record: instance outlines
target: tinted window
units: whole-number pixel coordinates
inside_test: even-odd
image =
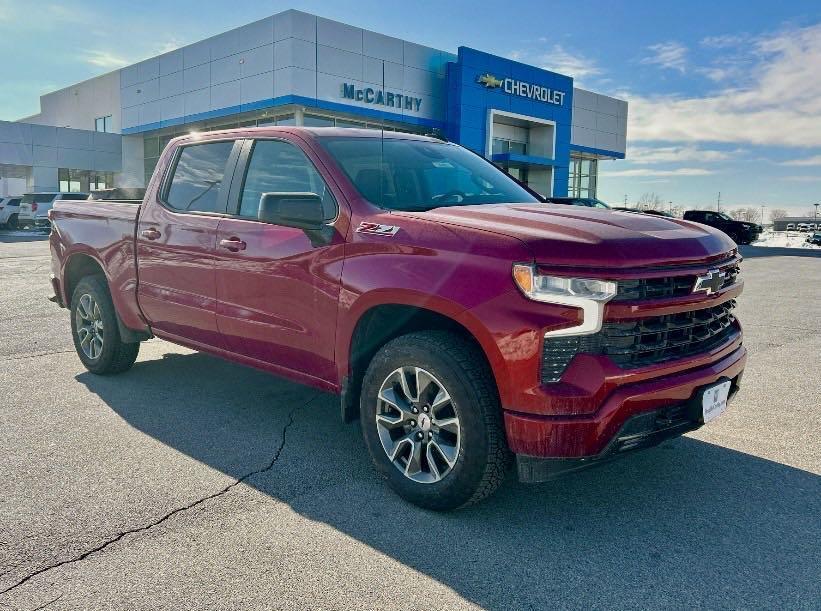
[[[430,141],[387,138],[328,137],[321,140],[363,197],[375,204],[389,209],[412,210],[426,210],[438,207],[461,205],[500,203],[531,203],[539,200],[488,161],[457,145]]]
[[[88,194],[82,193],[66,193],[60,195],[59,199],[68,200],[84,200],[88,199]]]
[[[264,192],[312,192],[322,197],[326,220],[332,220],[336,215],[336,203],[325,183],[311,162],[299,148],[286,142],[273,140],[260,140],[255,143],[253,149],[247,171],[241,199],[239,214],[244,217],[257,218],[260,199]]]
[[[178,158],[166,196],[166,203],[175,210],[186,211],[216,212],[221,188],[223,184],[226,163],[233,147],[233,141],[217,142],[185,146]]]

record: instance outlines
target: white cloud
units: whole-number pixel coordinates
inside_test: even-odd
[[[578,82],[591,76],[595,76],[602,73],[595,61],[579,54],[573,54],[560,45],[556,44],[548,51],[535,53],[528,51],[514,51],[509,54],[510,58],[519,61],[532,64],[544,69],[571,76]]]
[[[782,165],[793,166],[821,166],[821,155],[817,155],[805,158],[794,159],[781,162]]]
[[[129,65],[131,61],[123,57],[106,51],[98,50],[88,50],[83,56],[83,58],[86,63],[106,69],[114,69]]]
[[[809,147],[821,147],[821,89],[821,24],[810,27],[787,31],[755,41],[750,56],[752,60],[745,71],[748,76],[726,84],[722,89],[708,96],[631,96],[628,132],[632,140],[643,141],[748,143],[758,145]]]
[[[613,177],[660,177],[683,176],[702,176],[715,174],[715,171],[701,168],[686,168],[669,169],[671,170],[649,168],[637,168],[621,170],[611,170],[603,169],[599,171],[602,176]]]
[[[687,48],[683,45],[674,41],[670,41],[652,45],[646,48],[653,54],[642,59],[640,63],[650,65],[657,65],[663,68],[678,71],[682,73],[686,71],[686,62]]]
[[[737,159],[743,151],[739,150],[731,151],[725,151],[710,149],[703,149],[693,145],[671,146],[637,146],[629,145],[626,158],[633,163],[645,164],[698,161],[703,162],[713,162]]]
[[[722,35],[712,36],[703,38],[700,42],[701,45],[708,48],[724,49],[738,46],[749,41],[749,36],[745,34],[726,34]]]

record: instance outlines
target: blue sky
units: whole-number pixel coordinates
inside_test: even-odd
[[[688,206],[713,204],[719,191],[727,206],[762,205],[802,212],[821,200],[821,2],[793,0],[786,2],[714,1],[666,2],[450,1],[442,0],[329,2],[213,1],[40,1],[0,0],[0,55],[3,59],[3,76],[0,88],[0,119],[13,120],[38,112],[38,95],[289,8],[295,8],[454,52],[462,44],[575,76],[577,85],[629,100],[628,160],[602,163],[599,195],[610,202],[634,201],[646,192],[656,192],[666,201]]]

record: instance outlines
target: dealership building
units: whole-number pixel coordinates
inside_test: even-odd
[[[599,161],[625,158],[627,102],[574,87],[573,75],[563,75],[463,46],[454,54],[294,10],[289,10],[40,97],[40,113],[14,122],[0,122],[0,195],[32,191],[85,191],[99,187],[144,187],[169,139],[194,131],[272,125],[360,127],[438,135],[480,153],[544,195],[596,196]]]

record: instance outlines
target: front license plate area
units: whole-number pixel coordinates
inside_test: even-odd
[[[727,409],[728,398],[733,381],[727,380],[704,388],[702,395],[702,422],[706,424],[721,415]]]

